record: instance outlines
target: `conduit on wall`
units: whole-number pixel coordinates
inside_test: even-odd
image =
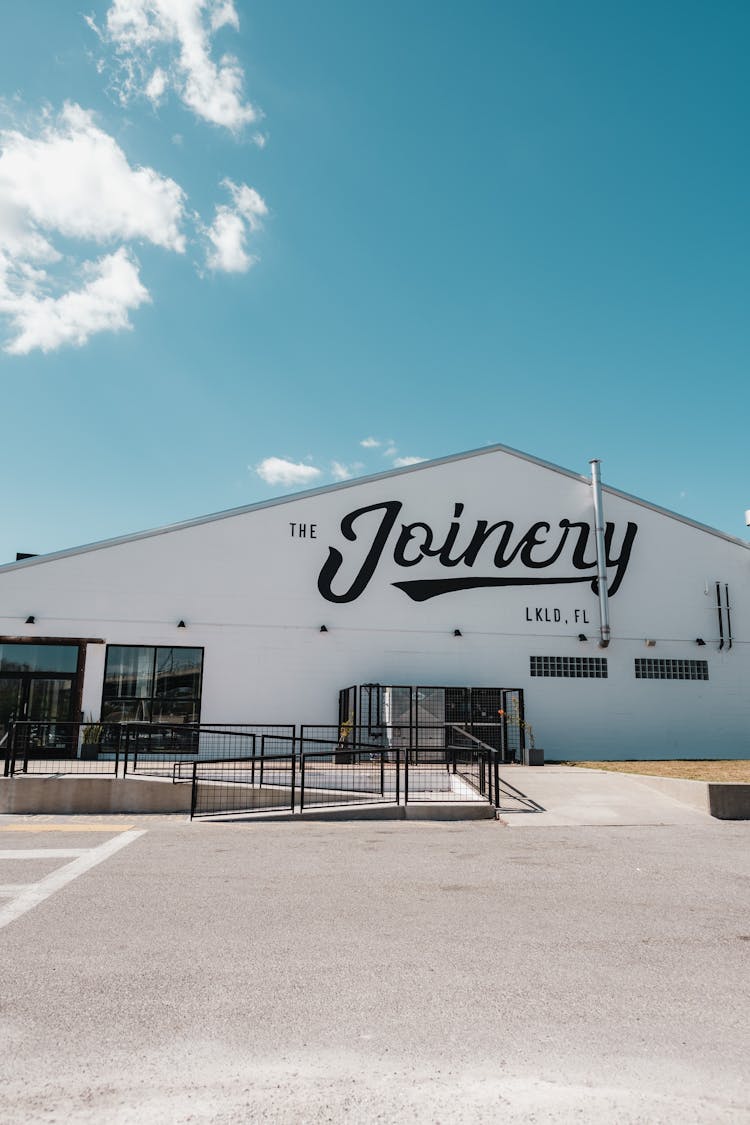
[[[597,562],[597,583],[599,603],[600,625],[600,647],[607,648],[610,642],[610,634],[607,566],[605,540],[605,531],[599,459],[592,459],[590,463],[595,519],[595,535]]]

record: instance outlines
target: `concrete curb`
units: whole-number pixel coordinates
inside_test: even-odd
[[[197,823],[242,823],[269,822],[297,824],[307,822],[345,822],[377,820],[401,821],[408,820],[441,821],[459,821],[485,819],[495,819],[496,810],[487,803],[426,803],[422,805],[354,805],[338,807],[297,810],[292,814],[288,809],[277,812],[237,814],[198,818]]]
[[[190,813],[191,783],[154,778],[124,778],[83,776],[41,777],[27,775],[0,779],[0,814],[57,814],[62,815],[124,813]],[[266,813],[230,814],[215,820],[316,820],[343,821],[379,819],[443,821],[493,819],[496,811],[488,802],[471,802],[370,805],[333,807],[291,812],[287,810]]]
[[[735,782],[708,782],[696,780],[658,777],[653,775],[623,774],[654,790],[718,819],[735,820],[743,820],[750,819],[750,784]]]
[[[121,813],[190,813],[191,783],[155,779],[78,776],[55,777],[27,776],[0,779],[0,814],[59,814],[63,815]]]

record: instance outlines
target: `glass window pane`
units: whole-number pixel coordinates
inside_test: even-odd
[[[127,697],[148,698],[152,695],[154,647],[149,646],[108,646],[104,687],[104,700]]]
[[[78,655],[78,646],[74,644],[70,645],[45,645],[12,643],[0,644],[0,672],[46,672],[75,673],[77,669]]]
[[[179,725],[198,722],[198,706],[196,702],[170,701],[153,701],[153,722]]]
[[[14,678],[8,679],[0,678],[0,739],[4,733],[11,716],[20,717],[21,699],[22,680]]]
[[[201,693],[200,684],[202,661],[202,649],[171,647],[159,647],[156,656],[156,678],[154,696],[160,698],[190,700],[199,698]]]
[[[35,679],[30,682],[29,689],[28,720],[56,721],[69,721],[72,717],[72,692],[73,684],[70,679]]]
[[[151,720],[150,702],[142,700],[108,700],[103,703],[101,717],[102,723],[137,722],[147,722]]]

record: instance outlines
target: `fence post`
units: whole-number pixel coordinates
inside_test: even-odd
[[[385,772],[384,768],[385,758],[385,750],[381,747],[380,754],[380,792],[381,798],[384,797],[385,781]]]
[[[295,814],[295,736],[292,735],[291,742],[291,805],[290,805],[292,816]]]
[[[404,804],[407,805],[409,797],[409,755],[410,751],[409,748],[405,748],[404,755]]]
[[[252,744],[252,751],[251,774],[251,786],[254,787],[255,783],[255,770],[256,748],[256,734],[251,732]]]
[[[123,777],[127,776],[129,751],[130,747],[129,745],[130,741],[130,724],[126,722],[125,725],[125,748],[123,766]]]
[[[396,804],[400,805],[400,750],[397,746],[396,751],[396,784],[395,788],[396,798]]]
[[[260,778],[259,785],[262,789],[264,777],[264,765],[265,743],[265,734],[261,734],[260,771]]]
[[[192,765],[192,779],[191,802],[190,821],[194,818],[197,801],[197,761],[194,761]]]
[[[11,719],[8,723],[6,745],[6,752],[4,770],[4,776],[8,777],[13,775],[13,758],[15,727],[15,721]]]
[[[300,753],[300,812],[302,812],[304,808],[305,782],[305,755],[302,750]]]
[[[495,753],[494,758],[494,786],[495,808],[498,809],[500,804],[499,797],[499,757],[498,753]]]

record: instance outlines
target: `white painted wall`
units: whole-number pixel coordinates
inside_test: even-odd
[[[512,546],[538,520],[551,524],[550,543],[531,550],[532,562],[551,555],[562,518],[592,524],[586,559],[594,560],[592,490],[585,480],[499,448],[325,490],[150,535],[0,567],[0,633],[7,636],[101,637],[110,644],[176,644],[205,647],[202,719],[212,721],[335,723],[338,688],[364,682],[521,687],[526,691],[526,713],[548,758],[750,757],[749,677],[750,553],[746,546],[604,488],[605,517],[615,523],[614,545],[619,545],[628,520],[638,525],[629,565],[611,603],[612,645],[605,651],[598,648],[598,600],[589,583],[460,590],[417,603],[391,583],[404,580],[469,577],[564,578],[576,574],[567,545],[553,565],[535,571],[516,560],[504,569],[495,569],[489,543],[473,566],[445,567],[433,556],[406,568],[394,562],[394,546],[401,524],[421,520],[432,527],[437,545],[447,535],[456,502],[464,505],[453,555],[466,548],[478,520],[512,520],[517,527]],[[332,586],[337,593],[349,588],[383,513],[360,517],[355,543],[343,538],[340,521],[355,509],[390,500],[404,505],[371,581],[358,599],[337,605],[323,598],[316,585],[330,546],[342,551],[345,561]],[[530,655],[607,656],[609,676],[606,680],[531,678]],[[707,659],[709,682],[635,680],[634,657]],[[104,646],[88,646],[83,710],[99,713]],[[718,623],[712,582],[729,583],[735,644],[718,652]],[[308,525],[306,538],[291,536],[291,523]],[[553,617],[557,608],[561,621],[535,621],[537,608]],[[23,624],[30,613],[37,617],[34,627]],[[575,623],[575,610],[590,621]]]

